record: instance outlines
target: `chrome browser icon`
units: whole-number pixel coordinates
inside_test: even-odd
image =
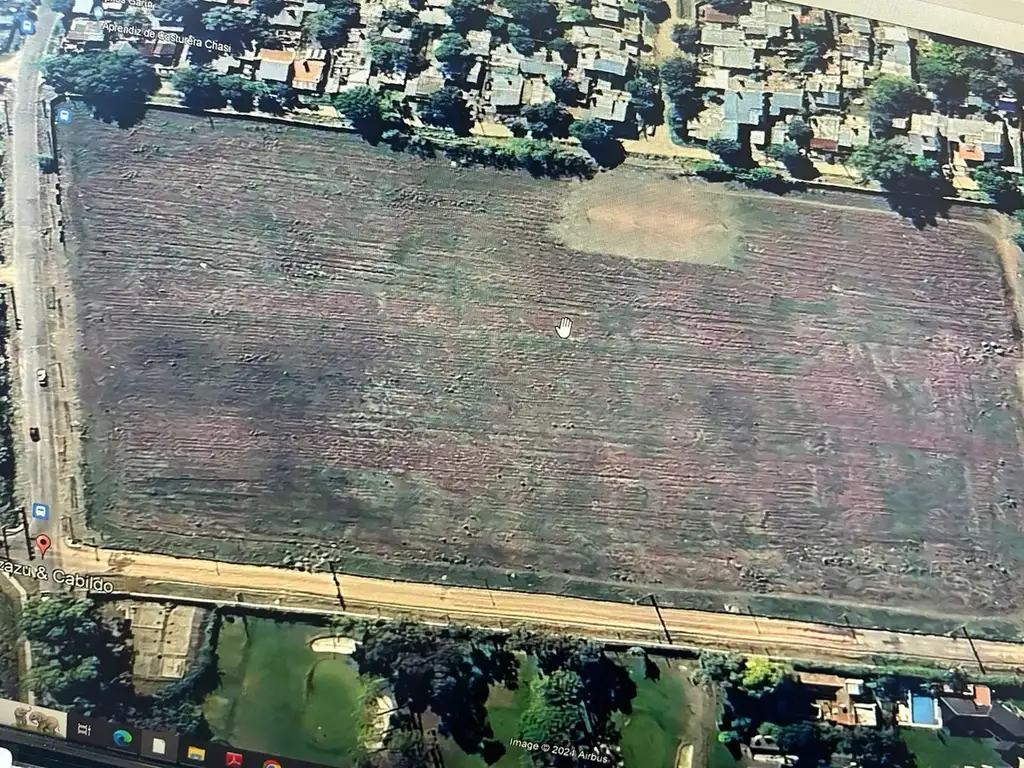
[[[272,759],[267,759],[263,764],[263,768],[282,768],[282,764],[277,761]]]

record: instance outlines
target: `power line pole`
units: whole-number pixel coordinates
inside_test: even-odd
[[[342,611],[347,611],[346,606],[340,586],[340,582],[337,575],[333,561],[328,561],[328,565],[331,573],[333,582],[335,586],[337,598]]]
[[[667,626],[664,620],[658,603],[656,597],[652,592],[633,601],[636,604],[649,598],[655,610],[668,644],[672,645],[674,644]]]
[[[28,518],[24,507],[21,508],[24,536],[29,560],[34,560],[35,558],[30,536]]]

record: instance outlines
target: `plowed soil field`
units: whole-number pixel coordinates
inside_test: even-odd
[[[556,182],[392,154],[333,133],[158,113],[130,131],[83,120],[61,135],[80,329],[80,391],[86,416],[85,476],[91,524],[112,545],[240,560],[337,564],[342,571],[621,597],[656,591],[666,603],[692,604],[695,595],[768,594],[1007,617],[1024,604],[1024,510],[1016,364],[1019,354],[986,213],[962,212],[921,232],[877,203],[849,195],[780,197],[741,193],[624,167],[589,182]],[[560,341],[552,330],[562,315],[573,319],[572,338]]]

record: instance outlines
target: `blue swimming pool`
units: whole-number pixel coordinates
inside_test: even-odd
[[[934,701],[929,697],[916,695],[911,697],[911,722],[924,725],[937,725],[934,713]]]

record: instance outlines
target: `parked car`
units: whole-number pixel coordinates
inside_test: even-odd
[[[33,442],[37,442],[41,440],[40,432],[38,427],[30,427],[30,437]]]

